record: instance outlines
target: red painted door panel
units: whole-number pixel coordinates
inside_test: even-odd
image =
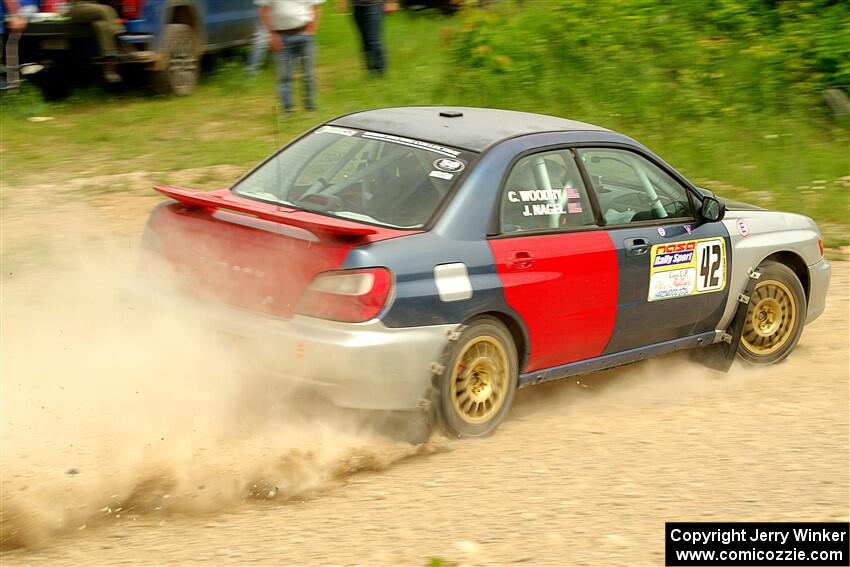
[[[618,289],[618,267],[616,250],[608,234],[602,231],[574,233],[494,239],[489,241],[507,303],[521,315],[526,325],[530,341],[530,353],[525,371],[534,371],[601,355],[610,338],[615,324]]]

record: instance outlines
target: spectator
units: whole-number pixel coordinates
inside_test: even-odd
[[[289,113],[293,111],[292,92],[292,78],[296,64],[300,61],[304,80],[304,105],[307,110],[316,109],[315,96],[315,76],[314,71],[316,51],[314,36],[317,31],[320,17],[320,4],[325,0],[254,0],[259,7],[260,18],[269,33],[269,41],[277,63],[278,91],[284,111]]]
[[[258,15],[258,20],[252,40],[246,71],[250,78],[255,78],[261,68],[264,64],[269,48],[269,33]]]
[[[118,51],[115,36],[125,31],[124,25],[120,23],[116,10],[111,6],[88,0],[72,0],[69,14],[72,22],[77,23],[90,23],[94,29],[103,62],[103,75],[107,82],[120,82],[121,78],[116,69],[120,55]]]
[[[21,32],[25,28],[27,23],[26,19],[19,14],[19,5],[18,0],[3,0],[0,3],[0,33],[5,37],[7,31],[6,26],[8,26],[8,31],[13,32]]]
[[[383,12],[395,9],[396,4],[390,1],[385,4],[384,0],[351,0],[354,19],[361,37],[363,51],[367,68],[370,73],[377,76],[382,76],[386,68],[386,59],[382,36],[383,30]]]
[[[27,22],[19,13],[19,4],[17,0],[0,0],[0,52],[0,66],[3,70],[0,79],[0,88],[6,88],[7,84],[6,79],[8,70],[6,69],[7,59],[6,55],[7,45],[7,32],[11,34],[18,34],[22,32],[26,26]],[[11,39],[17,41],[16,36]],[[16,62],[10,62],[12,66]],[[11,82],[9,86],[15,86]],[[9,79],[14,82],[14,78]]]

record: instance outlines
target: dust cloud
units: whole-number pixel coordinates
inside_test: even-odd
[[[383,469],[402,459],[440,449],[435,443],[415,446],[383,437],[357,417],[321,406],[268,371],[270,357],[283,364],[281,353],[257,350],[249,343],[212,330],[202,315],[133,291],[138,269],[137,235],[114,234],[101,212],[80,206],[62,219],[4,210],[2,249],[2,494],[0,498],[0,550],[43,544],[58,535],[110,523],[146,521],[165,515],[215,512],[249,500],[286,501],[326,490],[357,471]]]
[[[445,449],[439,441],[415,446],[382,437],[358,417],[331,410],[267,371],[270,361],[285,364],[285,356],[212,329],[202,313],[132,293],[129,286],[137,279],[138,249],[145,213],[155,200],[103,199],[102,206],[54,202],[48,204],[5,195],[0,221],[2,262],[0,391],[2,448],[0,492],[0,550],[41,545],[61,536],[104,525],[155,522],[174,514],[207,514],[233,508],[244,502],[278,502],[309,497],[338,485],[357,471],[382,470],[403,459]],[[772,379],[771,371],[737,365],[727,374],[706,369],[680,353],[574,380],[571,388],[561,381],[520,391],[503,433],[521,425],[523,415],[545,424],[546,418],[581,423],[618,416],[628,407],[681,409],[702,395]]]
[[[697,358],[699,351],[683,351],[591,374],[543,384],[522,390],[517,394],[513,415],[523,417],[546,412],[561,413],[565,418],[578,419],[590,416],[619,415],[627,408],[639,407],[649,410],[658,407],[668,407],[671,411],[687,407],[688,403],[703,396],[726,392],[733,394],[749,384],[753,385],[775,379],[775,369],[758,367],[736,360],[728,372],[717,371],[703,365]]]

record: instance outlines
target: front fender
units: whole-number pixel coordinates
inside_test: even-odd
[[[755,268],[767,257],[778,252],[789,252],[801,258],[806,266],[812,266],[822,259],[818,242],[821,237],[818,227],[812,219],[798,214],[760,210],[733,210],[727,212],[723,222],[730,234],[732,253],[732,268],[729,298],[718,328],[725,329],[735,312],[738,293],[743,290],[748,278],[748,270]]]

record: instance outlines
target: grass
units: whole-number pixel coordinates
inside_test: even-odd
[[[388,42],[396,47],[391,54],[392,67],[386,81],[367,79],[360,68],[357,38],[350,15],[329,13],[323,20],[319,51],[320,110],[313,112],[300,111],[282,118],[278,111],[272,64],[254,81],[246,79],[239,61],[222,62],[212,75],[205,75],[192,97],[149,97],[141,90],[117,97],[96,89],[88,89],[61,103],[44,103],[32,85],[17,95],[3,95],[2,130],[2,182],[17,185],[41,179],[49,172],[66,178],[134,171],[167,171],[226,163],[246,166],[259,160],[277,147],[320,121],[342,113],[370,107],[437,102],[436,95],[427,98],[441,78],[441,50],[419,48],[423,45],[438,46],[440,27],[447,21],[439,16],[405,13],[394,15],[388,30]],[[31,116],[52,116],[51,121],[29,122]],[[406,78],[417,77],[412,86]]]
[[[829,245],[849,245],[848,188],[839,178],[850,176],[850,128],[823,115],[747,115],[704,117],[684,124],[666,116],[662,107],[654,114],[628,106],[643,104],[640,98],[615,104],[594,95],[593,85],[575,81],[574,93],[567,102],[548,95],[553,89],[545,89],[540,97],[521,96],[499,85],[497,76],[486,88],[459,88],[447,42],[464,20],[431,13],[397,13],[387,19],[390,70],[384,80],[368,79],[361,66],[358,40],[350,14],[336,14],[328,3],[319,36],[319,111],[279,116],[272,65],[254,80],[247,80],[237,59],[220,62],[215,72],[205,75],[193,96],[181,98],[150,97],[140,89],[115,96],[96,87],[82,90],[63,103],[45,103],[32,85],[0,99],[0,181],[4,188],[124,172],[161,172],[164,182],[176,171],[225,164],[247,168],[299,133],[332,116],[365,108],[411,104],[459,104],[493,106],[562,115],[624,131],[661,154],[695,182],[709,186],[722,195],[812,216],[822,225]],[[215,181],[199,174],[198,184],[215,186]],[[33,116],[52,116],[51,121],[31,122]],[[144,190],[114,186],[109,192]]]

